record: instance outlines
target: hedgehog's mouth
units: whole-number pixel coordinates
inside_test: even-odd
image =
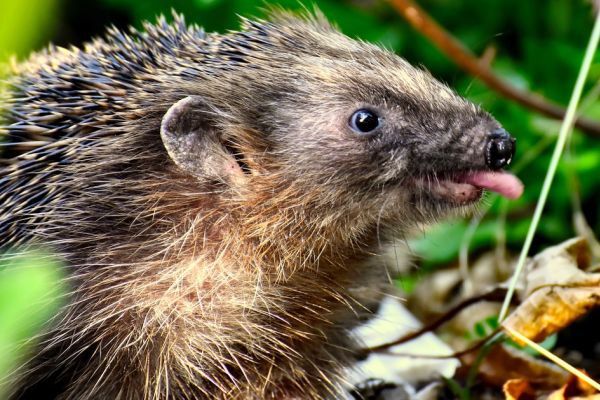
[[[478,201],[482,196],[484,190],[495,192],[509,199],[516,199],[523,193],[523,185],[519,179],[510,173],[502,171],[472,171],[460,173],[427,175],[416,180],[415,182],[420,191],[439,200],[459,205],[466,205]]]

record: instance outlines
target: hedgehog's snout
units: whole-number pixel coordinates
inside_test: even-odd
[[[515,140],[504,128],[498,128],[491,132],[487,140],[487,144],[485,148],[485,157],[487,166],[493,169],[500,169],[510,164],[514,155],[516,147]]]

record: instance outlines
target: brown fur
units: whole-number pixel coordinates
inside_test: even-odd
[[[25,373],[17,393],[33,398],[47,381],[57,380],[54,388],[61,399],[202,399],[316,399],[341,395],[341,369],[352,362],[357,347],[348,334],[371,299],[355,298],[355,286],[385,287],[385,270],[376,256],[391,239],[402,237],[409,227],[463,208],[462,204],[440,201],[428,191],[440,176],[486,167],[482,150],[486,132],[498,125],[490,116],[392,53],[345,37],[318,16],[301,18],[279,13],[271,22],[244,20],[242,31],[225,34],[206,34],[196,27],[187,27],[179,16],[171,26],[162,19],[156,25],[146,24],[144,33],[133,31],[127,35],[115,29],[81,50],[52,48],[17,66],[10,83],[11,98],[4,103],[6,148],[0,179],[0,231],[4,247],[42,243],[51,247],[67,262],[72,290],[68,304],[53,322]],[[206,124],[237,157],[240,169],[217,180],[210,176],[193,176],[173,163],[159,138],[160,121],[173,103],[192,95],[207,101]],[[368,104],[380,108],[388,128],[376,139],[359,138],[346,128],[349,113]]]

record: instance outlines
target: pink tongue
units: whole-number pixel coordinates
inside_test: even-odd
[[[498,193],[510,199],[516,199],[520,197],[524,188],[522,182],[516,177],[509,173],[500,171],[498,172],[476,172],[465,177],[463,182]]]

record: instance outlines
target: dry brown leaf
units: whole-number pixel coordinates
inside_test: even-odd
[[[551,393],[547,398],[547,400],[600,400],[600,393],[588,384],[575,376],[571,375],[566,383],[559,389]]]
[[[593,388],[584,382],[571,375],[565,384],[559,389],[548,394],[546,390],[535,387],[526,379],[511,379],[505,382],[503,386],[503,391],[506,400],[532,400],[536,399],[553,400],[600,400],[600,394]]]
[[[535,256],[527,266],[526,272],[519,288],[519,292],[522,302],[520,306],[506,319],[503,325],[514,330],[535,341],[539,341],[551,334],[567,326],[573,321],[584,315],[591,309],[600,305],[600,273],[589,273],[582,270],[588,268],[590,264],[590,254],[586,240],[579,238],[575,238],[547,249]]]
[[[503,391],[506,400],[531,400],[535,399],[534,392],[530,385],[528,381],[524,379],[512,379],[503,384]]]
[[[538,342],[569,325],[570,323],[584,315],[590,310],[600,305],[600,286],[592,287],[563,287],[555,286],[541,289],[527,298],[503,324],[503,325],[516,331],[534,341]]]
[[[479,368],[479,377],[488,384],[498,387],[500,387],[510,380],[526,377],[528,382],[538,388],[542,388],[548,390],[553,390],[564,385],[568,378],[569,374],[555,365],[542,359],[537,358],[511,347],[503,345],[496,345],[485,358]],[[460,357],[465,369],[469,369],[478,354],[470,353]]]
[[[587,242],[584,238],[576,237],[546,249],[534,256],[527,264],[523,284],[519,292],[521,299],[527,298],[535,291],[545,286],[553,285],[568,286],[576,286],[600,281],[600,274],[591,274],[584,272],[589,268],[591,261],[591,253]]]

